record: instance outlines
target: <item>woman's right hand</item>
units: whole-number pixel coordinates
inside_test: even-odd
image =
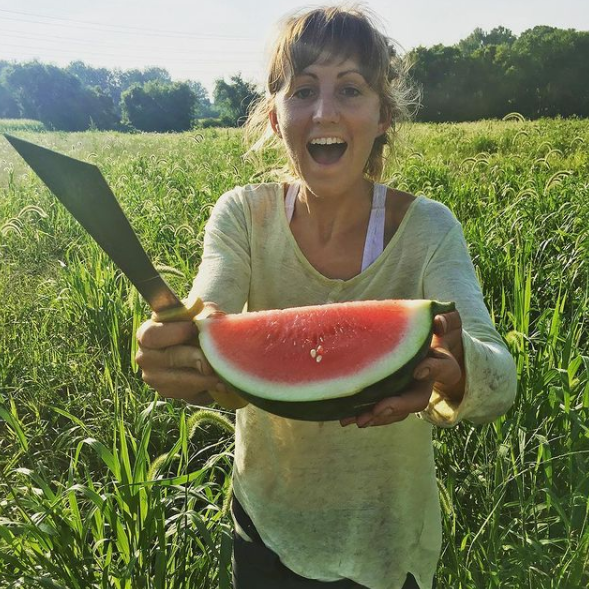
[[[201,405],[212,403],[213,399],[207,391],[216,389],[225,390],[222,383],[204,356],[201,349],[195,345],[198,341],[198,333],[193,321],[160,322],[155,314],[151,319],[143,323],[137,331],[138,347],[136,361],[142,371],[142,377],[145,383],[152,387],[163,397],[182,399],[189,403]],[[219,312],[216,308],[210,308],[211,312]]]

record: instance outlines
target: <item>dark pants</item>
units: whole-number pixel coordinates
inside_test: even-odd
[[[250,542],[241,537],[234,531],[233,536],[234,543],[232,563],[233,569],[233,589],[367,589],[362,586],[348,579],[331,582],[323,582],[302,577],[298,575],[283,565],[276,554],[265,546],[251,520],[237,499],[233,496],[232,505],[232,512],[235,519],[254,542]],[[413,576],[408,574],[402,589],[419,589]]]

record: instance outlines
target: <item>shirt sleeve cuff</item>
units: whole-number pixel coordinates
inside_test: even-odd
[[[417,415],[434,425],[441,427],[451,427],[466,419],[476,425],[483,424],[492,421],[507,411],[514,402],[517,386],[516,367],[511,355],[505,346],[492,342],[485,342],[472,337],[464,329],[462,335],[466,376],[464,396],[460,402],[454,402],[447,399],[438,391],[434,389],[427,408]]]

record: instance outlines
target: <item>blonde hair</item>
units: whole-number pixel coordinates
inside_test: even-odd
[[[298,74],[308,66],[319,61],[328,61],[330,56],[336,56],[343,61],[352,57],[357,60],[369,85],[379,95],[381,107],[381,120],[390,119],[391,125],[384,134],[376,138],[364,170],[366,176],[376,182],[381,178],[385,161],[385,145],[392,149],[402,122],[411,119],[411,107],[418,104],[418,94],[409,81],[407,64],[398,54],[392,41],[382,33],[375,24],[376,20],[366,9],[353,5],[349,7],[339,6],[323,7],[291,15],[284,20],[271,52],[268,76],[264,95],[254,104],[245,126],[245,136],[250,148],[249,153],[268,147],[276,147],[282,145],[270,128],[269,115],[274,109],[276,95],[283,89],[288,90]],[[296,176],[296,171],[290,168],[291,173]]]

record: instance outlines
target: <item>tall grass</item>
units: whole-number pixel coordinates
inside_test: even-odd
[[[229,588],[231,522],[227,512],[233,445],[233,415],[215,408],[207,410],[157,398],[142,382],[133,363],[134,332],[149,312],[135,291],[4,142],[0,146],[0,492],[0,587]],[[574,589],[589,586],[589,355],[587,350],[589,219],[589,123],[580,120],[514,121],[412,126],[386,171],[386,180],[403,189],[445,202],[461,221],[493,319],[516,359],[520,387],[514,408],[492,424],[474,428],[467,423],[435,433],[439,488],[444,520],[444,544],[438,582],[441,588],[523,587],[531,589]],[[217,197],[235,185],[271,179],[275,154],[266,155],[262,171],[243,158],[240,131],[215,129],[175,136],[145,135],[127,136],[114,133],[20,133],[25,138],[99,164],[151,256],[178,292],[187,292],[201,255],[203,226]]]

